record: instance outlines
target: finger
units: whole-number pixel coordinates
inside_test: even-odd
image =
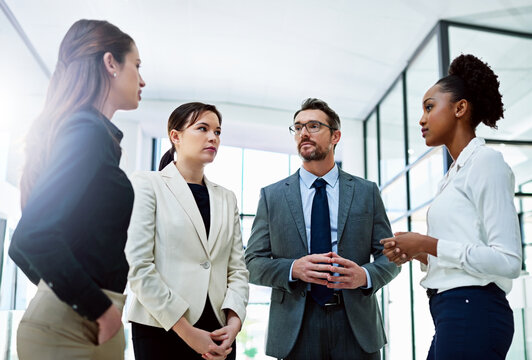
[[[222,327],[222,328],[215,330],[210,333],[212,338],[212,336],[218,336],[223,335],[227,333],[227,329],[226,327]]]
[[[307,256],[308,261],[312,263],[328,263],[331,256],[327,256],[323,254],[314,254]]]
[[[212,345],[213,344],[209,345],[209,352],[211,355],[224,357],[228,355],[232,351],[232,347],[224,348],[220,347],[222,346]],[[212,348],[216,346],[217,350],[213,350]]]
[[[211,334],[211,339],[217,341],[222,341],[228,338],[229,336],[227,334],[215,335]]]
[[[330,268],[331,266],[327,264],[316,264],[313,270],[317,272],[326,272],[330,271]]]
[[[328,282],[331,283],[343,283],[348,282],[352,280],[350,276],[338,276],[330,275],[328,279]]]
[[[409,233],[407,232],[396,232],[395,231],[394,236],[398,236],[403,235]]]
[[[333,257],[332,260],[333,263],[336,264],[348,267],[353,267],[357,264],[350,260],[340,257]]]
[[[382,252],[385,256],[390,257],[388,256],[393,256],[394,254],[394,249],[385,249]]]
[[[208,349],[209,347],[209,353],[216,356],[225,355],[226,349],[221,347],[221,346],[214,344],[209,344]]]
[[[321,279],[326,279],[328,274],[328,270],[327,268],[327,272],[315,271],[311,271],[307,272],[307,276],[310,278],[315,278],[316,280]]]
[[[329,271],[331,272],[329,273],[336,273],[345,275],[346,274],[350,274],[353,270],[349,268],[344,267],[340,267],[332,266],[331,267]]]
[[[389,241],[383,243],[381,242],[382,243],[384,248],[387,249],[388,249],[392,248],[396,246],[396,242],[393,240]]]
[[[219,345],[227,351],[231,346],[232,345],[232,341],[230,339],[226,339]]]
[[[385,238],[380,240],[380,243],[383,244],[394,240],[394,238],[392,237],[388,238]]]
[[[397,263],[397,261],[403,260],[407,258],[408,257],[407,254],[403,253],[395,253],[393,257],[390,260]]]

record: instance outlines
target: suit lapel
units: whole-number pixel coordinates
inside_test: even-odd
[[[204,224],[196,202],[188,185],[177,169],[173,162],[169,164],[161,171],[162,177],[168,187],[189,218],[194,227],[206,253],[209,254],[207,240],[207,236]]]
[[[299,171],[298,171],[286,180],[285,195],[288,205],[294,221],[298,230],[300,237],[305,249],[308,251],[308,245],[305,227],[304,217],[302,205],[301,194],[299,179]]]
[[[353,177],[339,169],[339,206],[338,213],[337,236],[337,241],[340,242],[349,212],[352,202],[354,194],[354,184]]]
[[[210,216],[210,228],[208,236],[208,244],[209,250],[213,249],[214,245],[218,238],[218,234],[220,234],[222,225],[222,218],[223,210],[222,210],[225,206],[221,188],[217,185],[212,183],[204,176],[204,180],[208,190],[209,194]]]

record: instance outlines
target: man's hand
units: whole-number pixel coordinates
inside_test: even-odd
[[[101,345],[111,339],[122,327],[121,314],[117,307],[115,305],[111,305],[96,321],[99,325],[98,338],[98,344]]]
[[[334,289],[354,289],[367,286],[367,279],[365,270],[354,262],[344,258],[333,252],[329,263],[338,264],[339,266],[337,267],[330,265],[328,271],[332,273],[338,273],[339,276],[328,275],[327,278],[328,282],[327,287]]]
[[[327,285],[328,281],[327,280],[331,266],[329,265],[333,252],[322,254],[313,254],[305,256],[295,261],[292,268],[292,278],[301,280],[308,283],[312,283],[322,285]]]

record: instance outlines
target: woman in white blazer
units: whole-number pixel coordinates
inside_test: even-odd
[[[234,340],[244,321],[248,296],[248,273],[244,261],[238,208],[235,195],[230,191],[207,180],[204,174],[204,166],[214,160],[220,143],[221,115],[214,106],[195,102],[179,106],[169,117],[168,132],[172,147],[162,158],[158,172],[136,173],[132,178],[135,195],[133,210],[126,248],[126,256],[130,266],[129,279],[133,297],[128,317],[132,325],[132,334],[136,360],[151,359],[183,358],[214,359],[235,358]]]

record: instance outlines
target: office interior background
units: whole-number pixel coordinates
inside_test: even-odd
[[[60,41],[71,24],[81,18],[106,19],[134,37],[142,60],[141,73],[146,82],[139,110],[117,113],[112,120],[124,131],[122,168],[128,173],[155,168],[162,153],[169,149],[165,126],[172,109],[187,101],[201,101],[216,104],[223,116],[222,144],[216,161],[205,169],[208,178],[236,192],[240,206],[244,244],[248,239],[261,188],[291,174],[301,165],[288,127],[303,98],[320,97],[339,113],[342,121],[342,138],[335,155],[344,170],[378,183],[394,231],[425,231],[425,213],[436,193],[436,186],[450,164],[445,148],[426,148],[420,133],[421,99],[426,90],[445,74],[451,59],[462,53],[472,53],[490,64],[499,77],[506,111],[497,131],[479,127],[478,135],[486,138],[488,145],[500,151],[516,175],[515,204],[519,215],[523,245],[522,275],[515,281],[509,300],[514,311],[515,336],[507,359],[532,359],[532,201],[532,0],[462,0],[434,1],[412,0],[343,1],[149,0],[56,0],[52,1],[0,0],[0,231],[0,359],[16,359],[16,330],[23,312],[36,289],[6,255],[10,238],[20,216],[18,183],[23,162],[24,135],[43,104],[49,78],[55,66]],[[417,264],[408,264],[394,281],[379,292],[380,303],[389,341],[382,353],[383,359],[425,359],[433,332],[427,297],[419,284],[422,274]],[[248,318],[238,338],[238,359],[264,359],[264,341],[269,303],[269,289],[251,285]],[[128,325],[126,359],[134,359]]]

